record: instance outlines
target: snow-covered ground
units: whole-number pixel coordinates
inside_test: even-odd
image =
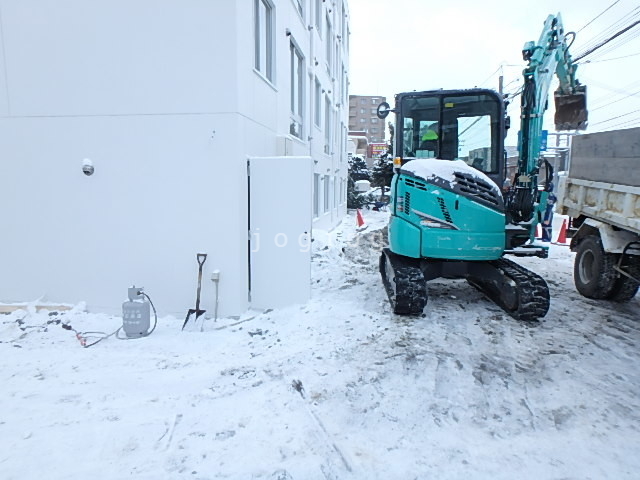
[[[121,318],[84,312],[81,304],[65,314],[23,309],[0,317],[0,412],[0,479],[266,479],[273,480],[356,479],[637,479],[640,474],[640,295],[625,305],[585,300],[573,289],[572,254],[566,246],[552,245],[550,259],[517,259],[547,279],[552,296],[551,310],[537,327],[520,323],[507,316],[464,281],[439,280],[431,282],[429,304],[423,318],[393,316],[378,275],[376,247],[389,214],[364,210],[369,227],[358,233],[353,215],[332,233],[314,232],[313,298],[308,304],[231,319],[207,320],[201,333],[201,320],[182,333],[182,318],[162,317],[151,337],[125,342],[112,337],[90,348],[82,348],[73,332],[61,328],[61,321],[80,331],[113,331],[121,325]],[[159,307],[163,301],[147,292]]]

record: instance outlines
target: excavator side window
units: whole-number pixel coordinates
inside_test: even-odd
[[[401,108],[402,112],[402,123],[403,127],[402,138],[402,156],[405,158],[429,158],[438,157],[439,135],[439,129],[438,124],[440,109],[440,99],[436,96],[412,96],[403,99]]]
[[[470,95],[468,96],[456,96],[443,98],[443,113],[444,123],[442,144],[443,158],[462,160],[478,170],[488,174],[497,174],[500,167],[498,146],[500,141],[499,122],[499,105],[495,98],[487,95]]]
[[[402,141],[403,148],[402,157],[412,157],[416,155],[413,148],[413,130],[414,132],[413,123],[413,118],[409,117],[405,117],[403,122]]]
[[[480,116],[462,117],[458,119],[459,137],[459,141],[458,156],[473,167],[483,172],[487,173],[495,171],[496,166],[493,157],[491,145],[491,120],[489,115],[482,115]]]

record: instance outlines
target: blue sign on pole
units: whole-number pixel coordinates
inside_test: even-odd
[[[548,130],[542,130],[541,134],[540,143],[540,149],[541,151],[545,151],[547,150]]]

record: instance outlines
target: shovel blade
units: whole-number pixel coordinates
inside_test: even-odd
[[[189,309],[186,317],[183,324],[182,329],[183,331],[191,316],[191,315],[195,314],[195,321],[200,316],[206,312],[206,310],[196,309]]]
[[[554,118],[556,130],[582,130],[586,129],[588,117],[588,112],[586,104],[586,86],[578,86],[573,94],[563,94],[557,91],[554,93],[555,107],[555,116]]]

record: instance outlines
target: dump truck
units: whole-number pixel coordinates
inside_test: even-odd
[[[625,302],[634,298],[640,286],[640,127],[620,130],[577,135],[572,138],[568,170],[559,175],[557,212],[570,217],[568,235],[571,239],[570,248],[576,253],[574,265],[574,282],[578,292],[588,298]]]

